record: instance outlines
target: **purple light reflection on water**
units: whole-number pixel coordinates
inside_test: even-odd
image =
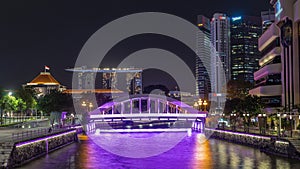
[[[191,137],[186,137],[172,149],[160,155],[146,158],[129,158],[116,155],[106,151],[90,140],[70,145],[64,148],[51,153],[44,157],[42,157],[26,165],[21,168],[28,169],[36,168],[51,169],[79,168],[82,169],[107,168],[128,169],[157,169],[161,168],[166,169],[176,168],[180,169],[217,168],[293,168],[300,168],[300,161],[295,161],[268,155],[252,148],[212,139],[205,142],[202,142],[204,136],[201,134],[193,133]],[[147,133],[135,133],[138,135],[147,135]],[[107,135],[107,137],[116,137],[112,132],[111,136]]]

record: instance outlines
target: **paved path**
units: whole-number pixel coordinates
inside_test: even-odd
[[[42,120],[37,120],[24,123],[25,124],[24,127],[26,128],[22,128],[4,127],[0,127],[0,142],[10,141],[8,140],[12,139],[12,133],[18,133],[28,131],[35,130],[43,128],[48,128],[49,126],[48,120],[46,119]],[[37,127],[33,127],[29,128],[28,126],[30,125],[31,126],[39,126]],[[36,125],[37,124],[39,125]]]

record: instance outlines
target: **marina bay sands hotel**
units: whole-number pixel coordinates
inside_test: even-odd
[[[75,73],[77,75],[77,79],[75,79],[75,84],[74,84],[74,80],[72,85],[77,85],[72,87],[74,88],[79,89],[95,89],[99,86],[94,86],[100,84],[102,89],[119,89],[123,91],[127,91],[131,94],[141,94],[143,89],[142,82],[142,69],[132,68],[88,68],[85,66],[81,66],[83,67],[79,67],[68,69],[65,70],[68,71]],[[102,81],[102,83],[97,83],[97,81]],[[96,76],[99,72],[100,76]]]

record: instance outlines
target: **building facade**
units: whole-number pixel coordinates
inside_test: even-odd
[[[254,72],[258,70],[259,66],[258,62],[260,58],[260,53],[258,49],[258,39],[261,35],[262,28],[261,27],[262,23],[260,17],[250,16],[240,16],[236,17],[231,17],[231,28],[230,32],[231,38],[230,42],[231,44],[231,74],[232,72],[231,79],[236,80],[246,81],[254,83]]]
[[[215,13],[211,21],[211,40],[212,44],[211,49],[211,86],[212,92],[209,99],[211,102],[212,107],[216,107],[216,110],[211,110],[217,113],[222,113],[222,108],[225,104],[226,90],[226,84],[231,78],[230,43],[230,18],[225,14],[219,13]]]
[[[281,106],[282,102],[281,103],[282,87],[281,74],[282,70],[280,42],[279,35],[279,31],[274,22],[274,20],[271,20],[272,24],[268,26],[265,24],[264,32],[258,41],[259,43],[259,49],[261,52],[262,56],[259,61],[260,69],[254,73],[255,85],[254,89],[250,90],[250,94],[260,96],[262,100],[270,112],[271,111]],[[262,15],[262,23],[264,23],[264,19]],[[264,17],[267,18],[269,17]]]
[[[261,68],[254,75],[255,80],[257,81],[257,86],[249,93],[263,97],[270,108],[270,112],[283,111],[293,114],[292,111],[297,111],[295,108],[299,107],[300,102],[299,97],[300,93],[299,84],[300,75],[299,71],[300,61],[299,56],[300,40],[300,0],[271,0],[270,3],[274,6],[275,12],[275,21],[263,34],[259,39],[259,49],[263,55],[259,62]]]
[[[300,77],[299,69],[300,63],[299,63],[300,31],[300,0],[272,0],[271,2],[275,9],[275,21],[276,25],[279,30],[280,34],[280,46],[281,50],[282,70],[281,78],[283,82],[282,89],[282,104],[285,110],[289,112],[293,111],[296,106],[300,104],[299,98],[300,92],[299,87],[299,81]]]
[[[262,26],[262,32],[265,32],[268,28],[275,20],[275,11],[270,9],[267,11],[263,11],[261,12]]]
[[[213,78],[217,80],[218,80],[217,75],[220,74],[221,69],[217,67],[215,63],[219,61],[218,59],[219,57],[222,63],[221,65],[225,73],[226,79],[227,81],[231,79],[231,71],[230,50],[230,18],[225,14],[220,13],[216,13],[215,15],[214,13],[211,23],[211,32],[212,52],[212,58],[211,56],[212,62],[212,71],[214,75]]]
[[[52,90],[56,90],[62,92],[67,89],[66,88],[66,87],[62,85],[52,76],[50,72],[45,72],[47,71],[43,72],[42,72],[37,76],[30,82],[24,85],[23,84],[23,88],[32,88],[35,92],[38,98],[39,97],[40,97],[50,93]]]
[[[205,63],[210,63],[211,55],[211,33],[210,31],[211,27],[210,23],[210,19],[200,14],[197,18],[197,25],[199,29],[197,33],[196,42],[197,42],[196,53],[197,54],[196,59],[196,96],[197,94],[200,98],[204,98],[207,99],[209,94],[210,92],[211,94],[211,86],[209,74],[211,72],[211,68],[209,64],[205,67],[203,64],[205,58]]]
[[[89,89],[87,90],[95,89],[96,77],[96,76],[99,72],[102,76],[100,76],[102,81],[101,85],[101,89],[116,89],[129,92],[129,94],[142,94],[143,85],[142,84],[142,69],[130,68],[88,68],[84,66],[82,67],[74,68],[70,69],[66,69],[66,71],[74,72],[78,76],[74,76],[76,77],[74,87],[76,89],[82,90]],[[122,76],[123,75],[127,76],[122,80],[126,80],[119,83],[118,82],[118,77]]]

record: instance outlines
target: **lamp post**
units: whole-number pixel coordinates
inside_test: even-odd
[[[83,101],[81,105],[87,110],[85,111],[88,111],[86,107],[87,107],[87,105],[85,101]]]
[[[222,124],[221,122],[222,126],[223,131],[225,128],[225,121],[224,123],[225,119],[225,114],[223,113],[221,114],[222,120]]]
[[[237,114],[236,113],[232,113],[231,115],[230,113],[231,119],[231,121],[233,125],[232,126],[232,130],[235,131],[236,131],[236,125],[235,127],[236,123],[236,118]]]
[[[198,100],[199,110],[202,111],[202,103],[203,103],[201,99]]]
[[[259,121],[260,134],[266,134],[266,119],[267,117],[265,113],[261,114],[258,115]]]
[[[293,118],[291,114],[289,119],[290,119],[291,134],[291,138],[293,135]]]
[[[278,120],[279,118],[278,131],[277,130],[278,137],[281,137],[281,114],[279,111],[277,114]]]
[[[89,111],[91,111],[93,107],[93,105],[90,101],[89,106]]]
[[[203,103],[200,97],[199,100],[194,103],[194,106],[197,110],[202,111],[202,107],[201,107]]]
[[[194,108],[198,110],[199,110],[199,107],[197,106],[199,106],[197,102],[194,103]]]
[[[204,107],[204,111],[208,111],[206,109],[206,107],[208,104],[206,100],[205,99],[203,103]]]
[[[86,108],[87,113],[88,112],[92,110],[93,106],[92,102],[87,102],[83,101],[81,105]]]
[[[249,115],[250,117],[249,113],[245,114],[244,112],[243,116],[245,120],[244,125],[244,131],[248,133],[249,133],[249,126],[250,128],[249,124],[250,126],[249,119]]]

